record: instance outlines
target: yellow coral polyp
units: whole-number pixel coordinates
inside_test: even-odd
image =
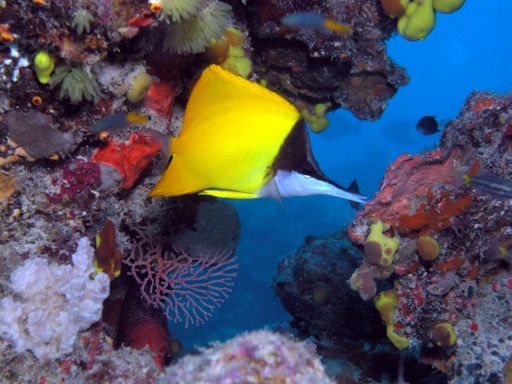
[[[48,52],[44,51],[39,51],[34,58],[34,70],[36,74],[38,81],[42,84],[46,84],[49,82],[50,78],[55,66],[55,61],[53,57]]]
[[[248,79],[253,69],[252,62],[246,53],[243,47],[245,42],[245,37],[242,32],[232,27],[228,27],[221,39],[212,39],[212,44],[206,48],[204,56],[209,62],[218,64],[223,68],[233,73]]]
[[[423,39],[431,32],[435,25],[436,18],[433,6],[433,0],[414,0],[408,5],[404,14],[399,19],[397,25],[397,29],[402,36],[409,40],[418,40]]]
[[[386,335],[396,348],[400,350],[404,349],[409,347],[409,338],[399,335],[394,332],[394,327],[393,318],[395,309],[398,303],[398,298],[395,291],[391,288],[390,290],[384,291],[380,293],[374,298],[374,302],[376,307],[380,314],[382,319],[386,325]]]
[[[253,69],[252,62],[248,57],[244,56],[242,57],[228,57],[224,62],[220,64],[221,67],[227,70],[232,73],[236,74],[245,78],[248,78],[251,73]]]
[[[134,75],[132,79],[132,83],[126,95],[128,100],[133,103],[137,103],[141,101],[146,95],[149,89],[152,84],[152,77],[144,71],[139,71]]]
[[[312,131],[316,133],[320,133],[328,127],[330,123],[326,116],[327,109],[333,105],[328,102],[326,103],[319,103],[314,106],[314,114],[310,114],[307,109],[300,111],[303,117],[309,125]]]
[[[244,33],[237,29],[233,27],[228,27],[225,32],[224,37],[228,42],[230,46],[239,47],[243,47],[245,43],[245,37]]]
[[[383,234],[384,230],[384,224],[379,220],[370,226],[370,232],[365,241],[364,248],[365,259],[371,264],[375,264],[384,267],[388,267],[393,263],[395,254],[398,248],[399,242],[399,238],[390,238]]]
[[[452,13],[460,9],[463,5],[465,1],[466,0],[433,0],[433,6],[436,11],[443,13]]]

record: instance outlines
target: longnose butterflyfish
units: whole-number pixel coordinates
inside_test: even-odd
[[[229,72],[216,65],[211,65],[205,69],[193,89],[186,107],[181,130],[178,137],[170,139],[171,162],[149,196],[174,196],[196,193],[225,198],[289,197],[294,196],[328,195],[363,203],[365,198],[338,185],[323,174],[313,156],[305,123],[298,109],[281,96],[258,84]]]

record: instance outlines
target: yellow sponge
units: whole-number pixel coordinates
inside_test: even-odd
[[[34,58],[34,70],[39,82],[43,84],[47,84],[54,69],[55,63],[54,58],[48,52],[44,51],[39,51]]]
[[[403,336],[397,335],[394,331],[393,315],[398,302],[398,298],[395,291],[392,289],[379,293],[374,299],[374,302],[377,309],[380,313],[382,319],[386,324],[386,334],[395,347],[401,350],[409,347],[409,339]]]
[[[399,238],[391,238],[384,235],[384,224],[380,220],[371,225],[369,234],[364,243],[364,252],[366,261],[371,264],[387,267],[393,264],[394,256],[398,248],[399,242]]]

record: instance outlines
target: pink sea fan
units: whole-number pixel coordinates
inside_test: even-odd
[[[138,240],[134,246],[128,258],[123,259],[123,263],[129,266],[129,272],[141,287],[142,295],[150,305],[159,306],[163,309],[167,318],[175,323],[185,321],[186,329],[189,323],[199,325],[203,324],[211,317],[215,307],[220,307],[231,291],[234,284],[233,280],[237,275],[237,258],[232,252],[216,251],[208,254],[192,256],[177,247],[171,246],[171,251],[165,250],[161,242],[155,243],[139,232]]]

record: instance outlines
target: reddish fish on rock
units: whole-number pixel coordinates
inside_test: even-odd
[[[165,366],[169,364],[173,356],[173,345],[166,318],[159,308],[150,306],[141,295],[140,287],[136,285],[132,285],[126,294],[120,316],[115,346],[118,348],[122,345],[137,349],[144,349],[147,345],[153,353],[153,358],[156,364],[163,370]]]

